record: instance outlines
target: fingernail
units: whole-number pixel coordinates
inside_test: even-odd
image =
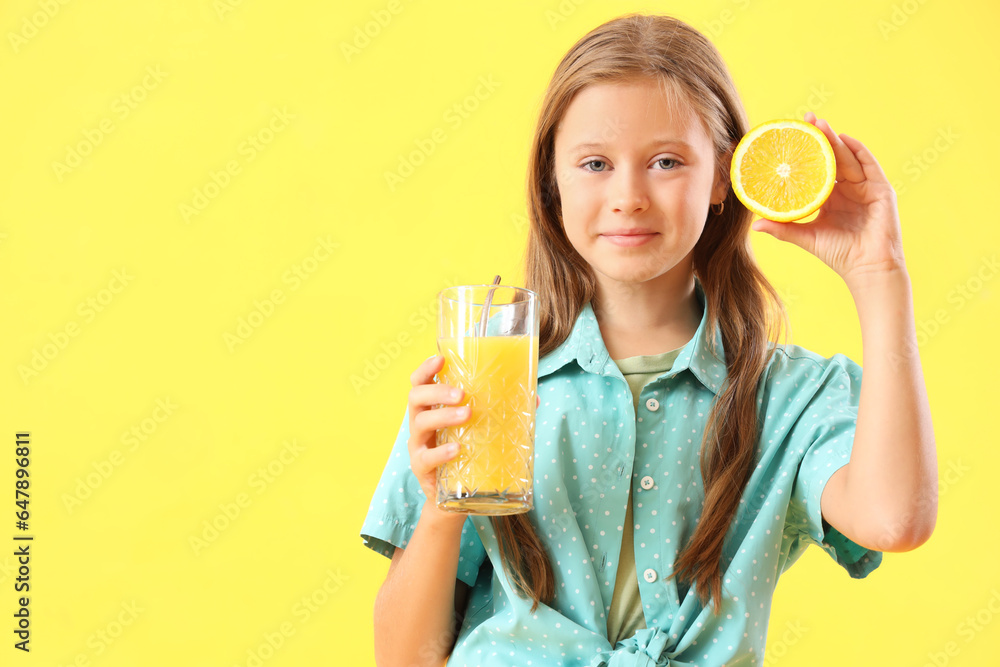
[[[458,449],[458,445],[455,443],[451,443],[446,446],[446,454],[451,455],[457,453]]]
[[[461,394],[461,390],[457,389],[453,389],[450,393],[451,398],[456,400],[460,398]]]

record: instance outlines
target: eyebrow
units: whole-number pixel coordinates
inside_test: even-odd
[[[692,149],[691,145],[679,139],[658,139],[650,142],[647,147],[656,147],[674,145],[687,149]],[[572,149],[573,152],[603,148],[607,145],[602,142],[587,142],[575,145]]]

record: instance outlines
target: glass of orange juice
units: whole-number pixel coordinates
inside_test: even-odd
[[[461,405],[468,405],[472,413],[464,423],[438,430],[436,443],[457,442],[460,450],[455,458],[438,468],[436,504],[442,510],[469,514],[500,515],[528,512],[533,506],[533,471],[539,329],[537,297],[534,292],[521,288],[501,285],[468,285],[447,288],[439,293],[438,346],[445,363],[437,375],[438,381],[462,389],[464,393]]]

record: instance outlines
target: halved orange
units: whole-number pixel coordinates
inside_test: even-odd
[[[831,193],[835,182],[836,164],[832,147],[823,132],[810,123],[792,119],[770,120],[754,127],[741,139],[734,152],[730,172],[734,191],[738,199],[749,209],[760,217],[776,221],[787,222],[801,219],[818,210]]]

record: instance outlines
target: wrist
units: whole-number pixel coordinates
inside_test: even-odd
[[[421,511],[421,515],[420,520],[428,524],[429,527],[437,532],[454,532],[461,533],[463,526],[468,515],[462,513],[450,512],[442,510],[438,508],[435,500],[427,498]]]
[[[898,266],[891,269],[866,271],[844,277],[849,290],[856,301],[877,292],[908,292],[911,287],[910,278],[905,266]]]
[[[887,348],[894,351],[916,349],[914,314],[912,287],[908,274],[903,271],[871,274],[860,280],[850,283],[849,287],[857,310],[866,359],[884,353]]]

